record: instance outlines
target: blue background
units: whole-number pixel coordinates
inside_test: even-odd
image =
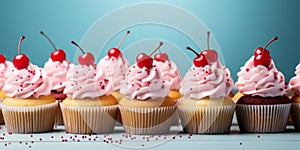
[[[211,31],[222,49],[226,65],[231,70],[233,78],[237,79],[236,74],[257,47],[262,46],[275,35],[279,35],[279,40],[269,46],[269,49],[278,69],[282,71],[286,76],[287,81],[294,75],[295,67],[300,61],[300,16],[299,18],[300,10],[300,1],[294,0],[266,0],[262,1],[256,0],[191,0],[187,1],[179,0],[152,1],[146,0],[111,0],[107,1],[91,0],[86,1],[72,0],[53,0],[49,1],[31,0],[22,1],[14,0],[6,0],[0,2],[0,39],[0,53],[4,53],[10,61],[17,53],[17,47],[18,41],[21,35],[26,35],[27,38],[22,46],[22,52],[27,54],[30,58],[32,63],[42,66],[53,50],[48,43],[39,33],[40,30],[44,30],[59,48],[63,48],[66,52],[69,60],[73,60],[74,53],[77,49],[69,43],[72,40],[80,41],[87,30],[98,20],[105,15],[121,7],[124,7],[132,4],[146,2],[159,2],[174,5],[183,8],[200,19]],[[117,23],[123,20],[113,20],[112,23]]]

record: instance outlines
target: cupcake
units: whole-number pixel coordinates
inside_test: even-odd
[[[57,49],[54,44],[49,38],[43,31],[39,32],[46,37],[54,48],[54,50],[51,54],[49,59],[44,65],[44,69],[47,75],[50,79],[52,82],[51,94],[52,94],[58,103],[59,105],[66,97],[66,96],[63,92],[64,89],[66,85],[66,75],[69,69],[70,61],[66,60],[66,56],[65,52],[61,49]],[[57,108],[57,112],[55,118],[55,124],[57,125],[61,125],[63,124],[63,120],[61,111],[60,106],[58,110]]]
[[[295,129],[299,131],[300,129],[300,63],[296,66],[295,77],[291,78],[290,82],[289,83],[289,88],[293,93],[294,91],[294,96],[292,98],[292,104],[291,111],[292,119]]]
[[[131,32],[129,31],[128,30],[119,43],[118,47],[116,48],[111,48],[108,52],[108,53],[105,57],[101,59],[97,65],[97,70],[100,69],[102,69],[105,73],[107,77],[111,80],[113,85],[112,84],[113,90],[112,94],[118,101],[124,96],[119,92],[121,85],[121,81],[124,80],[125,76],[125,74],[130,65],[127,59],[122,56],[122,54],[119,49],[126,36]],[[118,123],[122,123],[121,117],[120,113],[118,113],[117,118]]]
[[[274,63],[271,58],[269,52],[266,48],[272,42],[278,39],[278,37],[274,37],[270,42],[268,42],[264,48],[260,47],[256,49],[254,54],[245,64],[238,73],[238,81],[236,82],[236,86],[239,90],[242,95],[237,102],[236,113],[239,126],[241,132],[257,132],[262,133],[281,132],[285,130],[286,125],[289,111],[291,106],[291,102],[286,95],[287,87],[285,83],[285,79],[283,74],[276,68]]]
[[[233,81],[230,75],[230,71],[219,62],[217,52],[213,50],[208,49],[203,51],[199,54],[195,51],[189,47],[186,48],[192,51],[198,56],[194,58],[194,63],[185,75],[181,84],[180,92],[182,96],[179,101],[178,108],[182,126],[184,131],[189,133],[198,134],[210,134],[229,133],[235,107],[235,104],[232,99],[227,96],[233,88]],[[208,34],[209,37],[209,31]]]
[[[175,101],[170,99],[166,98],[169,93],[169,86],[164,80],[159,68],[153,64],[153,59],[149,56],[141,52],[136,59],[136,63],[129,68],[123,81],[121,86],[120,91],[124,96],[119,102],[119,108],[120,110],[124,128],[126,133],[133,134],[164,134],[169,132],[172,121],[172,117],[176,110],[176,105]],[[162,45],[162,41],[159,46],[153,51],[155,51]]]
[[[111,95],[112,89],[112,81],[106,77],[104,71],[100,69],[96,70],[96,66],[94,63],[94,56],[90,53],[85,53],[73,40],[72,43],[81,49],[84,54],[79,56],[78,60],[81,65],[75,65],[71,64],[68,72],[66,76],[67,81],[64,93],[68,97],[60,104],[61,108],[65,125],[66,131],[70,133],[81,134],[104,133],[108,133],[113,131],[115,124],[115,119],[118,111],[118,107],[116,98]]]
[[[153,60],[154,65],[158,67],[160,70],[163,76],[163,80],[169,84],[170,86],[170,91],[167,97],[177,102],[177,101],[181,96],[180,92],[179,94],[180,84],[182,79],[178,68],[177,67],[177,66],[173,61],[169,60],[168,55],[165,53],[159,53],[154,56],[154,62]],[[173,119],[172,125],[179,125],[179,116],[177,112],[174,115],[174,121]]]
[[[17,133],[26,133],[47,132],[53,130],[55,113],[58,105],[51,93],[52,82],[47,76],[44,70],[35,65],[31,64],[27,56],[23,54],[20,54],[20,47],[21,43],[25,37],[22,36],[19,43],[19,54],[13,58],[13,67],[10,68],[6,74],[7,78],[3,87],[2,91],[6,93],[6,97],[2,104],[2,110],[6,126],[8,132]]]
[[[6,59],[4,55],[0,54],[0,124],[4,124],[4,121],[2,113],[1,104],[4,99],[6,96],[6,95],[2,90],[2,89],[4,85],[5,80],[7,79],[5,75],[9,69],[11,66],[12,68],[12,63],[8,61],[6,61]]]

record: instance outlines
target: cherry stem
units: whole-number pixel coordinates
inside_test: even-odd
[[[209,46],[209,41],[210,31],[208,31],[207,34],[207,43],[208,51],[210,49]]]
[[[81,47],[74,41],[71,41],[72,44],[79,48],[82,53],[85,54],[85,53]]]
[[[149,54],[150,58],[152,54],[153,55],[163,44],[163,42],[159,42],[159,45]]]
[[[21,47],[22,42],[25,38],[25,36],[21,36],[20,41],[19,39],[18,50],[18,55],[20,55]]]
[[[270,40],[264,47],[262,52],[263,54],[264,50],[266,50],[267,47],[273,42],[277,40],[278,40],[278,36],[276,36]]]
[[[54,49],[54,50],[58,50],[57,49],[52,40],[42,31],[40,31],[40,35],[41,33],[50,43]]]
[[[186,46],[186,49],[191,51],[194,52],[198,57],[199,55],[195,50],[188,46]]]
[[[130,35],[130,31],[128,30],[119,42],[118,45],[117,49],[118,48],[119,49],[121,45],[127,36],[129,33]]]

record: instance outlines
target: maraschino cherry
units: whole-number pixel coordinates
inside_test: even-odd
[[[66,55],[64,51],[65,50],[59,49],[58,50],[50,38],[42,31],[40,31],[40,35],[41,33],[50,43],[54,49],[54,50],[51,54],[50,56],[53,61],[57,61],[62,62],[65,60],[66,60]]]
[[[169,60],[168,55],[166,53],[162,53],[160,52],[159,54],[155,54],[154,56],[154,60],[164,62],[168,60]]]
[[[5,63],[6,59],[6,57],[4,55],[0,54],[0,64],[1,64]]]
[[[108,55],[110,59],[112,57],[119,58],[117,57],[122,56],[122,54],[119,49],[124,40],[127,36],[129,33],[130,35],[130,31],[128,30],[119,42],[118,47],[116,48],[112,48],[108,51]]]
[[[208,31],[207,34],[207,47],[208,49],[201,52],[204,56],[209,64],[213,64],[212,63],[217,61],[218,59],[218,55],[216,51],[217,50],[214,50],[210,49],[209,45],[210,47],[209,41],[210,31]]]
[[[71,41],[72,45],[73,44],[80,49],[80,50],[83,54],[84,55],[80,55],[78,58],[78,60],[79,64],[88,66],[89,65],[93,65],[94,63],[94,58],[93,54],[89,52],[85,53],[81,47],[74,41]]]
[[[137,54],[139,55],[136,58],[136,60],[138,67],[142,68],[145,67],[148,69],[151,69],[153,66],[153,59],[151,57],[152,54],[156,52],[154,51],[157,51],[163,44],[163,42],[160,42],[158,46],[148,55],[144,53]]]
[[[195,66],[198,67],[204,67],[206,65],[210,65],[218,60],[218,55],[216,51],[217,50],[214,50],[210,49],[209,40],[210,33],[208,30],[207,35],[207,47],[208,49],[203,51],[199,54],[194,50],[188,46],[187,45],[186,49],[190,50],[196,54],[196,56],[193,61]]]
[[[30,62],[28,57],[24,54],[20,54],[22,41],[25,39],[25,36],[21,36],[20,41],[19,39],[18,50],[18,55],[15,56],[13,60],[13,65],[14,63],[15,68],[19,70],[24,69],[28,67],[29,63]]]
[[[193,49],[188,46],[185,48],[195,53],[196,55],[196,56],[193,61],[194,65],[197,67],[203,67],[207,65],[208,65],[208,63],[204,55],[204,54],[201,53],[199,54]]]
[[[253,63],[255,67],[259,65],[266,66],[264,67],[269,68],[270,65],[272,60],[269,52],[266,48],[273,42],[279,39],[278,38],[276,35],[275,37],[270,40],[264,47],[264,48],[259,47],[255,50],[254,55],[254,61]]]

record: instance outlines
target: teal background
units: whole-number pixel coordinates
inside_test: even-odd
[[[227,67],[231,70],[233,79],[237,79],[236,74],[241,66],[248,60],[257,46],[264,46],[267,41],[277,34],[280,40],[270,45],[269,49],[278,69],[284,72],[288,81],[294,74],[295,67],[300,61],[300,47],[299,43],[300,27],[300,1],[294,0],[266,0],[262,1],[256,0],[185,0],[187,1],[179,0],[152,1],[146,0],[105,0],[107,1],[93,0],[82,1],[76,0],[53,0],[49,1],[33,0],[20,1],[16,0],[2,0],[0,3],[0,53],[4,53],[10,61],[17,53],[17,47],[18,41],[21,35],[25,35],[26,38],[22,46],[22,52],[27,54],[30,58],[32,63],[42,66],[49,56],[52,51],[52,47],[39,33],[40,30],[45,31],[59,48],[63,48],[66,51],[68,59],[73,61],[74,54],[77,49],[69,43],[71,40],[80,41],[88,29],[98,20],[105,15],[121,7],[124,7],[132,4],[146,2],[156,2],[170,4],[184,9],[199,18],[212,32],[222,50],[224,59]],[[166,35],[165,39],[176,38],[171,35]],[[112,20],[112,23],[117,23],[123,20]],[[127,40],[127,45],[131,42]],[[186,41],[186,43],[191,43],[191,41]]]

